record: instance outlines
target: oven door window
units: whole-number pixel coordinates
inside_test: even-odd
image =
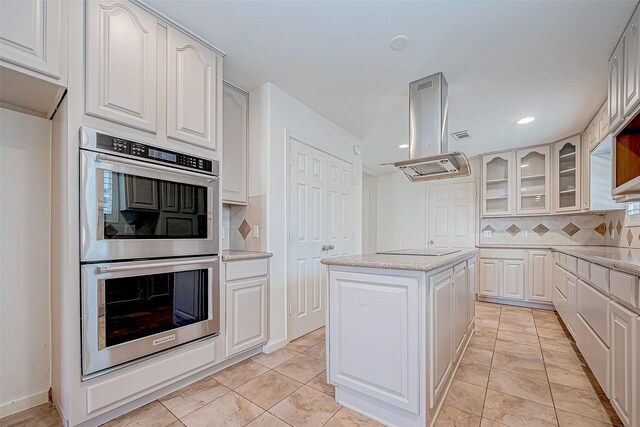
[[[99,325],[101,329],[99,346],[101,349],[171,330],[209,319],[208,269],[186,271],[109,279],[104,280],[103,298],[99,313]]]
[[[103,239],[207,239],[207,187],[162,180],[99,169],[98,173],[102,179],[102,191]]]

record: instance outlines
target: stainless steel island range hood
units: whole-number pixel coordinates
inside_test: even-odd
[[[442,73],[438,73],[410,83],[409,87],[410,141],[410,155],[409,160],[395,162],[394,166],[403,171],[412,182],[468,176],[471,172],[468,160],[462,152],[448,152],[448,128],[447,124],[448,102],[448,85]]]

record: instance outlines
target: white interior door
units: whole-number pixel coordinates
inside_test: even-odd
[[[434,185],[429,188],[428,220],[429,247],[475,247],[476,219],[475,185],[472,181],[468,183]]]
[[[289,339],[292,340],[323,326],[325,322],[326,269],[320,262],[321,258],[333,255],[352,253],[354,245],[354,231],[351,225],[353,200],[352,179],[352,165],[291,138],[290,143],[289,223],[288,274],[287,282],[289,307]]]

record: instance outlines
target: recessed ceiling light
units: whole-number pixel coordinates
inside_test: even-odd
[[[409,144],[401,144],[397,147],[403,149],[409,148]]]
[[[405,35],[400,34],[402,35],[397,35],[391,39],[390,46],[391,49],[396,50],[400,50],[404,49],[408,46],[409,42],[409,38]]]
[[[524,117],[517,121],[518,124],[527,124],[532,122],[536,119],[535,118],[530,116],[528,117]]]

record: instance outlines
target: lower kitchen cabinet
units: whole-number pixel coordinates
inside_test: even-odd
[[[477,290],[477,277],[476,262],[475,258],[468,261],[467,264],[468,271],[467,294],[468,299],[467,314],[467,328],[469,331],[473,328],[473,324],[475,317],[475,298]]]
[[[479,298],[494,299],[507,304],[511,301],[518,304],[529,303],[534,306],[545,305],[551,305],[553,297],[553,289],[552,268],[553,264],[551,251],[541,250],[481,249],[480,253],[479,268],[479,285],[478,294]]]
[[[239,261],[230,261],[225,264],[225,295],[226,323],[225,327],[226,337],[225,356],[230,357],[244,351],[262,344],[268,340],[268,308],[269,275],[261,275],[268,270],[268,259],[261,260]],[[232,265],[233,274],[229,274],[227,267]],[[257,264],[265,263],[264,267],[256,268]],[[260,274],[256,278],[255,274]]]
[[[633,375],[635,369],[634,364],[637,358],[636,349],[636,315],[615,302],[609,302],[610,322],[611,364],[610,383],[611,381],[610,398],[611,402],[626,427],[632,424],[634,406],[638,407],[637,395],[635,395]]]

